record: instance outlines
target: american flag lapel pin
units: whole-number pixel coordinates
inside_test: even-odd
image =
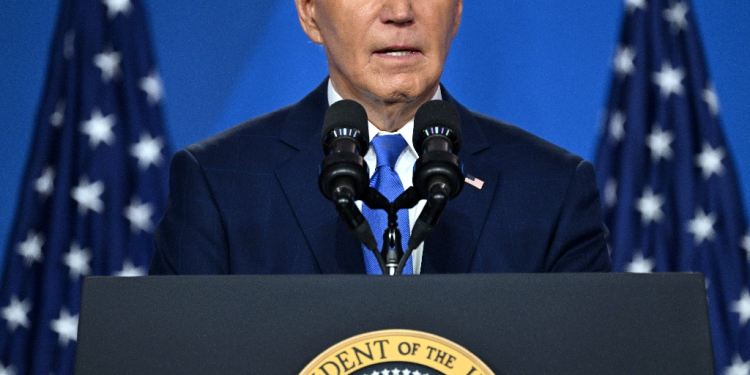
[[[465,178],[465,183],[466,183],[480,190],[483,188],[484,182],[484,181],[471,175],[467,174]]]

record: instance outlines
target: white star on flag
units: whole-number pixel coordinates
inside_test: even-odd
[[[1,363],[0,364],[0,375],[16,375],[16,373],[14,368],[11,364],[10,366],[6,367]]]
[[[54,127],[60,127],[64,121],[64,115],[65,107],[66,103],[64,99],[61,99],[57,101],[55,112],[50,115],[49,120],[50,124]]]
[[[725,150],[721,147],[714,149],[708,142],[704,142],[702,153],[696,156],[696,163],[702,171],[703,179],[708,180],[713,174],[720,175],[724,173],[724,167],[722,161],[726,154]]]
[[[124,215],[131,224],[131,231],[136,234],[140,231],[151,232],[153,225],[151,218],[153,214],[154,210],[152,205],[148,203],[142,203],[138,197],[133,197],[129,206],[124,209]]]
[[[680,2],[674,4],[671,8],[664,10],[663,15],[665,20],[667,20],[671,25],[674,33],[678,33],[686,28],[688,24],[686,16],[690,8],[684,2]]]
[[[741,241],[741,244],[742,248],[746,251],[748,260],[750,263],[750,232],[747,232],[749,233],[745,235]]]
[[[416,371],[414,371],[412,375],[422,375],[418,370]],[[426,373],[425,375],[427,375]]]
[[[609,131],[612,138],[617,142],[621,141],[625,135],[625,130],[624,126],[626,121],[626,117],[623,112],[618,111],[610,117],[609,126]]]
[[[66,34],[64,40],[63,48],[63,52],[64,58],[68,60],[74,56],[75,50],[75,30],[69,30]]]
[[[399,369],[395,368],[392,371],[391,369],[392,374],[395,375],[400,375],[401,371]]]
[[[607,182],[605,186],[604,193],[605,203],[609,208],[614,207],[617,202],[618,197],[617,195],[618,183],[615,179],[610,177]]]
[[[651,157],[654,162],[658,162],[662,158],[669,160],[673,155],[671,144],[675,139],[673,131],[663,131],[659,125],[655,125],[651,133],[647,139],[647,144],[651,151]]]
[[[130,11],[132,9],[132,5],[130,0],[102,0],[103,4],[108,8],[107,10],[108,18],[113,19],[120,13],[127,15]]]
[[[683,69],[680,68],[674,69],[669,62],[666,61],[662,63],[662,71],[653,73],[652,78],[654,83],[660,87],[660,92],[663,97],[667,98],[672,94],[682,95],[684,92],[684,88],[682,81],[685,77],[685,73]]]
[[[80,178],[78,186],[74,188],[71,194],[72,198],[78,203],[78,210],[79,214],[84,215],[90,210],[94,211],[98,213],[102,213],[104,209],[104,204],[100,197],[103,193],[105,189],[104,183],[101,180],[94,183],[90,183],[88,177],[85,176]]]
[[[731,366],[725,369],[724,375],[750,375],[750,361],[744,363],[739,355],[735,355],[732,362]]]
[[[720,104],[718,96],[713,85],[714,84],[709,84],[707,88],[703,92],[703,99],[708,105],[709,109],[713,116],[717,116],[720,111]]]
[[[372,371],[374,372],[370,375],[380,375],[380,372],[376,371]]]
[[[633,73],[635,69],[634,60],[636,56],[635,50],[631,47],[625,47],[619,46],[616,56],[614,60],[615,71],[621,76],[625,76],[629,75]]]
[[[115,134],[111,131],[117,120],[115,114],[111,114],[105,117],[98,108],[94,108],[91,114],[91,118],[81,123],[81,132],[85,134],[89,137],[89,144],[92,149],[96,149],[101,142],[111,145],[115,140]]]
[[[402,371],[402,375],[410,375],[411,373],[411,371],[407,369],[405,369]]]
[[[149,104],[152,105],[159,103],[163,95],[163,86],[159,74],[154,71],[148,76],[140,79],[139,83],[139,87],[147,94]]]
[[[381,371],[382,375],[390,375],[390,371],[386,369],[385,369]]]
[[[636,209],[640,212],[643,225],[647,225],[653,222],[660,222],[664,215],[662,208],[665,200],[663,195],[655,195],[650,187],[645,187],[642,197],[637,200],[636,205]]]
[[[54,186],[55,170],[51,167],[46,167],[43,172],[41,176],[35,180],[34,189],[39,193],[41,197],[45,199],[51,195],[54,191]]]
[[[689,221],[687,231],[693,234],[695,239],[695,243],[698,245],[702,244],[706,239],[713,240],[715,236],[714,224],[716,223],[716,215],[712,213],[707,216],[702,208],[697,208],[695,218]]]
[[[122,57],[119,52],[115,52],[110,50],[94,55],[94,64],[102,70],[101,77],[103,82],[108,83],[119,75],[120,71],[119,65],[121,61]]]
[[[35,262],[41,262],[43,258],[42,249],[45,242],[44,236],[32,230],[28,232],[26,240],[18,245],[17,251],[24,259],[25,267],[30,267]]]
[[[634,254],[632,262],[628,264],[626,268],[626,272],[633,273],[652,273],[655,266],[655,261],[651,258],[644,258],[641,252]]]
[[[71,316],[67,308],[63,307],[60,312],[60,315],[58,319],[51,321],[51,329],[58,334],[60,345],[64,347],[71,341],[77,341],[77,336],[79,315]]]
[[[28,314],[31,310],[31,304],[28,300],[20,301],[16,295],[13,295],[9,305],[3,308],[2,313],[3,318],[7,321],[8,329],[13,333],[19,325],[28,329],[30,326],[30,322],[28,318]]]
[[[740,326],[744,326],[750,318],[750,294],[747,289],[742,291],[741,298],[732,304],[732,311],[739,314],[739,320]]]
[[[75,242],[70,246],[70,251],[63,256],[63,263],[70,268],[69,276],[74,280],[82,276],[86,276],[91,273],[91,269],[89,263],[92,257],[91,252],[87,249],[83,249]]]
[[[145,276],[147,273],[145,269],[141,267],[135,267],[133,263],[129,260],[126,260],[121,271],[117,272],[112,276],[123,277],[132,277]]]
[[[632,13],[636,10],[639,9],[646,9],[647,5],[646,0],[625,0],[625,3],[629,12]]]
[[[164,143],[161,137],[153,138],[147,133],[141,134],[139,142],[131,146],[130,151],[131,155],[138,159],[139,168],[142,170],[146,170],[150,165],[159,166],[163,159],[161,153]]]

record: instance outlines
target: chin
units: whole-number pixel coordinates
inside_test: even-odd
[[[412,92],[404,90],[400,90],[396,91],[391,91],[384,95],[379,98],[388,103],[408,103],[417,100],[417,96]]]
[[[396,79],[394,83],[384,87],[380,87],[371,92],[378,98],[386,102],[393,103],[402,102],[406,103],[416,101],[425,95],[432,95],[432,89],[438,84],[428,85],[421,81],[405,81],[399,82]]]

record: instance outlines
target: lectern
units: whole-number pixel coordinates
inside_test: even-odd
[[[85,279],[79,329],[76,375],[98,374],[299,374],[309,363],[332,346],[351,337],[370,332],[391,329],[418,331],[445,338],[471,352],[496,374],[714,374],[704,281],[700,274],[489,274],[481,275],[430,275],[393,277],[328,275],[312,276],[168,276],[131,278],[91,277]],[[320,375],[381,373],[355,357],[344,357],[346,361],[315,371]],[[380,358],[378,347],[371,347],[370,357]],[[429,354],[429,349],[420,346],[420,353]],[[419,374],[436,374],[441,371],[423,371]]]

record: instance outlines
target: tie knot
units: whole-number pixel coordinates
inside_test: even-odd
[[[386,166],[386,165],[393,169],[398,158],[408,144],[400,134],[394,134],[392,135],[387,135],[377,136],[372,139],[371,144],[377,156],[377,167]]]

